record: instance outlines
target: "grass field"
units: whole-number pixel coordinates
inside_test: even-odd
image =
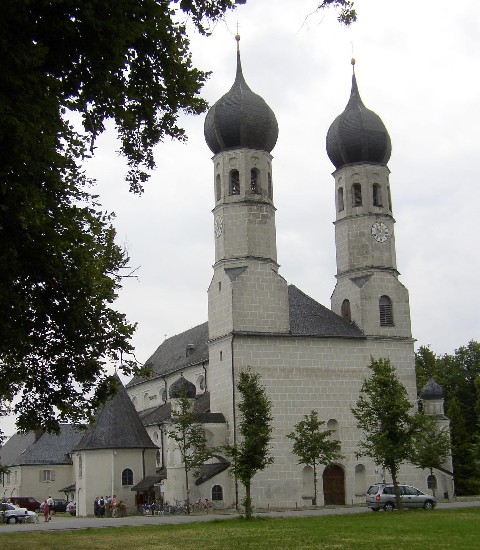
[[[254,549],[266,550],[299,549],[401,549],[414,550],[451,549],[460,550],[480,548],[480,508],[473,509],[439,510],[428,512],[421,510],[402,513],[386,513],[287,519],[255,519],[249,522],[237,519],[194,524],[151,526],[146,527],[108,528],[70,531],[13,533],[9,534],[6,529],[0,530],[0,548],[7,550],[50,550],[55,549],[84,550],[142,550],[160,548],[164,550],[231,550]]]

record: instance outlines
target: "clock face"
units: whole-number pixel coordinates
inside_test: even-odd
[[[214,231],[215,235],[217,238],[221,236],[223,232],[223,224],[224,226],[223,218],[221,215],[217,215],[219,216],[215,217],[214,224]]]
[[[372,226],[371,231],[372,237],[378,242],[384,243],[388,238],[389,236],[389,230],[387,226],[382,222],[375,222]]]

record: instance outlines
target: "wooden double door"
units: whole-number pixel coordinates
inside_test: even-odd
[[[339,466],[333,465],[325,468],[323,475],[323,482],[324,504],[327,505],[345,505],[345,477],[343,469]]]

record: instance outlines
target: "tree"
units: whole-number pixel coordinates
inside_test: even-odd
[[[242,502],[245,512],[246,519],[252,519],[251,483],[254,476],[257,472],[262,471],[269,465],[273,463],[274,459],[270,454],[270,442],[272,438],[272,424],[273,418],[271,412],[272,404],[266,394],[265,389],[260,383],[260,375],[249,370],[240,372],[237,388],[243,398],[238,407],[240,415],[239,426],[239,433],[242,439],[240,443],[223,447],[224,452],[233,459],[232,471],[235,479],[241,482],[245,489],[246,495]]]
[[[189,477],[190,472],[193,472],[194,476],[198,476],[200,467],[212,456],[212,450],[207,447],[207,442],[204,428],[198,421],[198,416],[193,409],[193,401],[185,397],[180,397],[178,405],[178,409],[174,410],[171,417],[172,423],[171,427],[169,431],[169,436],[175,441],[179,448],[182,462],[184,466],[186,492],[187,498],[187,513],[190,513],[190,500]]]
[[[420,417],[421,421],[421,427],[413,434],[411,453],[409,458],[410,462],[422,469],[428,469],[433,477],[433,469],[438,469],[442,468],[446,460],[450,456],[451,450],[451,444],[449,430],[439,428],[434,417],[424,415]],[[432,488],[435,497],[435,485]]]
[[[304,415],[304,419],[294,426],[294,431],[286,436],[293,441],[293,453],[299,457],[298,463],[313,467],[314,481],[314,505],[317,505],[317,466],[322,465],[328,466],[335,460],[344,458],[340,451],[340,442],[329,438],[336,431],[332,430],[320,430],[326,422],[318,420],[318,412],[313,409],[309,415]]]
[[[418,412],[412,413],[413,407],[408,398],[407,391],[403,384],[399,381],[394,368],[388,359],[372,360],[369,367],[373,374],[363,382],[359,398],[352,412],[357,421],[357,427],[364,432],[364,439],[359,442],[359,450],[356,456],[367,456],[383,467],[390,473],[394,487],[398,509],[402,509],[398,483],[398,474],[400,465],[411,457],[411,451],[415,435],[419,432],[423,423]]]
[[[82,1],[22,0],[0,3],[0,55],[3,61],[0,87],[0,301],[0,404],[20,397],[13,411],[19,413],[17,425],[24,430],[40,427],[57,431],[59,421],[84,421],[114,392],[114,384],[105,374],[106,361],[115,361],[132,350],[130,340],[135,327],[112,307],[128,257],[116,244],[110,216],[103,213],[95,197],[88,192],[89,182],[82,168],[83,159],[95,153],[95,138],[104,131],[107,119],[114,121],[121,143],[120,152],[127,158],[129,169],[127,176],[132,191],[140,193],[148,171],[154,168],[152,147],[166,137],[185,140],[184,130],[177,125],[179,112],[200,113],[208,106],[198,94],[208,74],[192,67],[185,22],[189,18],[200,32],[207,33],[209,24],[235,5],[235,0],[88,0]],[[82,129],[74,129],[70,121],[73,114],[82,120]],[[122,362],[123,373],[130,374],[132,363]]]
[[[331,7],[335,8],[338,14],[337,20],[344,25],[348,26],[357,20],[357,16],[356,11],[354,8],[354,1],[350,0],[323,0],[318,6],[317,10],[321,10],[326,9]]]
[[[437,356],[427,347],[421,347],[416,354],[417,387],[421,391],[429,377],[433,377],[437,383],[441,385],[444,393],[446,414],[450,418],[451,444],[457,495],[476,494],[480,487],[480,469],[476,461],[475,446],[480,439],[480,343],[471,340],[467,345],[456,349],[454,353]]]

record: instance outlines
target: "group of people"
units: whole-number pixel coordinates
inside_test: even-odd
[[[47,496],[49,497],[41,504],[41,509],[43,506],[44,520],[45,522],[50,521],[53,513],[54,501],[51,496]]]
[[[117,503],[115,494],[112,497],[108,496],[105,499],[103,496],[95,498],[94,503],[94,516],[101,518],[105,517],[105,511],[107,506],[111,507],[112,512],[112,516],[114,516],[116,512],[117,508]]]

